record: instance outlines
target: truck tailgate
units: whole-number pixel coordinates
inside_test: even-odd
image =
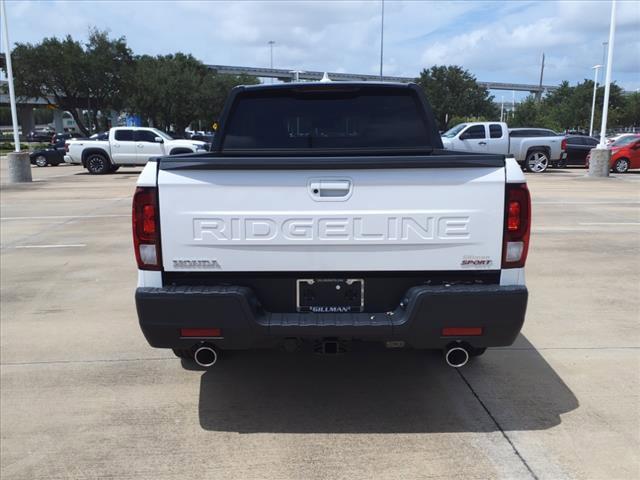
[[[160,169],[158,173],[159,201],[163,266],[165,271],[273,272],[278,271],[424,271],[491,270],[500,269],[504,218],[505,166],[481,166],[470,168],[402,168],[319,170]]]

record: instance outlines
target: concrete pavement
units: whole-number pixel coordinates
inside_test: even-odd
[[[389,351],[352,354],[331,358],[273,352],[241,352],[228,355],[211,371],[184,368],[171,352],[150,349],[139,331],[133,300],[136,277],[129,224],[130,202],[138,170],[122,169],[115,175],[90,176],[77,166],[33,168],[34,184],[0,186],[0,294],[0,462],[2,479],[109,478],[181,479],[190,478],[333,478],[533,478],[636,479],[640,471],[640,174],[615,175],[608,179],[586,179],[584,170],[563,170],[527,176],[534,201],[534,227],[527,269],[530,303],[523,333],[512,347],[492,350],[460,371],[448,368],[439,353]]]

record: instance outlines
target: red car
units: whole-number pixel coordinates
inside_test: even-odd
[[[610,167],[615,173],[624,173],[631,169],[640,169],[640,135],[634,135],[630,136],[626,136],[611,144],[611,150],[612,154],[611,158]],[[586,159],[586,166],[589,166],[590,153]]]

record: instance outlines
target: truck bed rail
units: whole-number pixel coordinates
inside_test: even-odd
[[[380,169],[443,168],[500,168],[505,166],[505,156],[497,154],[473,154],[439,150],[432,154],[412,155],[366,155],[359,156],[347,155],[331,156],[305,155],[283,156],[232,156],[208,153],[156,158],[160,170],[287,170]]]

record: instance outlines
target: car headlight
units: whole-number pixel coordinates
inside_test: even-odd
[[[206,146],[204,145],[194,145],[196,151],[202,151],[207,150]]]

